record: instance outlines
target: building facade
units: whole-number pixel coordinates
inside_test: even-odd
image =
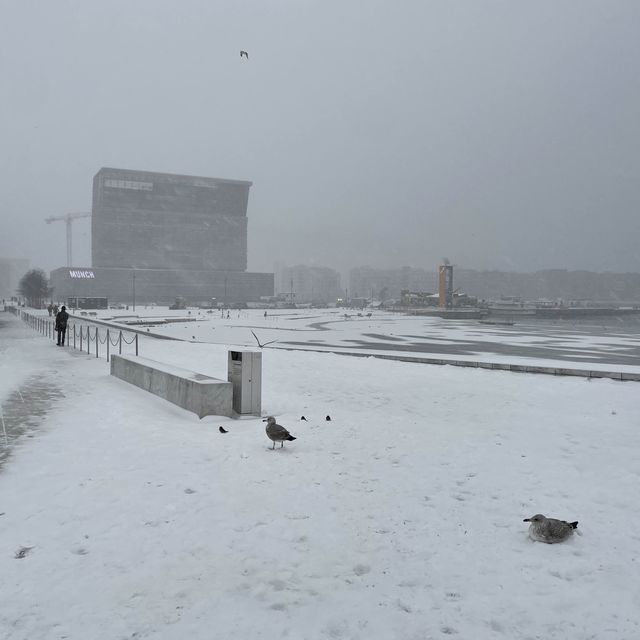
[[[110,303],[141,304],[153,302],[160,305],[169,305],[179,296],[184,297],[190,304],[209,303],[215,298],[216,304],[226,306],[241,302],[259,301],[261,297],[273,295],[273,274],[235,271],[230,271],[112,268],[96,267],[64,267],[52,271],[50,278],[54,291],[53,298],[62,301],[78,297],[107,297]]]
[[[101,168],[93,179],[92,237],[92,266],[60,268],[50,274],[56,298],[65,299],[76,297],[107,297],[111,303],[169,303],[179,296],[191,303],[208,302],[215,298],[217,303],[228,304],[253,301],[273,295],[274,285],[273,274],[247,272],[247,211],[250,182],[244,181],[107,168]]]
[[[227,270],[244,271],[247,267],[247,206],[251,182],[116,169],[103,167],[96,175],[93,182],[92,235],[92,262],[94,267],[119,267],[184,270]]]
[[[339,272],[327,267],[309,266],[305,265],[285,266],[279,265],[276,275],[277,279],[276,293],[282,295],[292,303],[312,303],[325,304],[334,303],[341,296]]]

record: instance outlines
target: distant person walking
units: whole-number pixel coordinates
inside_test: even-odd
[[[53,315],[57,316],[59,309],[57,304],[56,303],[53,307]]]
[[[50,316],[52,316],[53,309],[53,305],[50,303],[47,308],[49,317]]]
[[[57,333],[57,346],[64,346],[65,343],[67,324],[69,316],[66,311],[66,307],[63,305],[60,311],[56,315],[56,320],[55,329]]]

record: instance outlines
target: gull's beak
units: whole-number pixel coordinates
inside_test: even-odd
[[[266,419],[262,419],[262,422],[266,422],[269,421],[265,418]]]
[[[523,522],[531,522],[531,519],[529,518],[525,518],[527,519],[523,519]]]

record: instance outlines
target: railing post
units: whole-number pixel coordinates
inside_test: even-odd
[[[121,356],[122,350],[122,332],[120,329],[119,336],[119,353]]]
[[[98,327],[96,327],[96,358],[100,357],[99,356],[98,354],[99,344]]]
[[[82,325],[80,325],[80,351],[84,350],[83,349],[83,338]]]
[[[73,329],[74,341],[74,346],[73,344],[74,351],[76,348],[76,329],[75,324],[74,322]]]
[[[110,337],[109,330],[107,327],[106,338],[106,358],[107,362],[109,362],[110,354]]]
[[[90,352],[90,328],[91,327],[87,326],[87,354],[91,353]]]
[[[136,333],[135,336],[135,351],[137,357],[138,355],[138,340],[139,334]]]

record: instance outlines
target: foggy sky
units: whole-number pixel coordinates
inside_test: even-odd
[[[46,216],[91,209],[92,176],[103,166],[252,180],[249,204],[249,270],[271,271],[275,261],[324,265],[344,270],[357,265],[435,267],[444,255],[462,267],[524,271],[546,268],[640,271],[640,3],[636,0],[439,0],[281,0],[75,0],[0,0],[0,257],[29,257],[33,266],[51,269],[66,263],[65,225],[43,223]],[[74,225],[74,264],[90,265],[90,223],[84,219]],[[240,49],[249,51],[249,61],[239,58]]]

